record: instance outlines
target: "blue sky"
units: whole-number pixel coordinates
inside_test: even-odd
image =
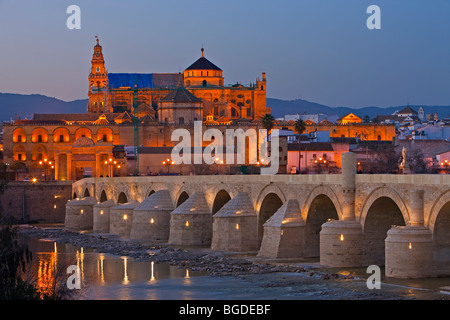
[[[184,70],[199,57],[202,44],[205,48],[205,56],[224,70],[225,83],[251,83],[265,71],[268,79],[268,97],[286,99],[300,98],[332,106],[362,107],[375,105],[382,107],[407,104],[450,105],[450,0],[277,0],[160,0],[156,1],[76,0],[0,0],[0,92],[23,93],[39,93],[68,101],[87,98],[87,80],[95,35],[99,36],[104,52],[107,67],[110,72],[176,72]],[[81,10],[81,30],[66,29],[67,6],[77,4]],[[374,4],[381,8],[381,30],[370,30],[366,27],[367,7]]]

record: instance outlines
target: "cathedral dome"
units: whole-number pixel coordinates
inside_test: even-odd
[[[190,66],[185,70],[213,70],[222,71],[221,69],[204,57],[204,50],[202,47],[201,52],[202,50],[202,56]]]
[[[223,87],[223,72],[220,68],[210,61],[204,57],[204,50],[202,47],[201,52],[202,52],[201,57],[186,69],[184,70],[183,75],[184,79],[184,83],[186,87],[207,87],[211,86],[218,87]]]

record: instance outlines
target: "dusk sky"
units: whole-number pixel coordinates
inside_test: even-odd
[[[41,0],[37,1],[11,0],[0,0],[0,92],[29,94],[38,93],[68,101],[87,98],[87,81],[96,34],[100,39],[109,72],[158,73],[182,71],[200,57],[202,44],[205,49],[205,57],[224,70],[225,84],[254,82],[264,71],[267,75],[267,97],[290,100],[299,98],[332,106],[346,106],[356,108],[368,106],[386,107],[409,104],[438,105],[450,105],[450,0],[280,0],[161,0],[157,1],[73,0]],[[74,4],[81,8],[81,30],[70,30],[66,27],[67,7]],[[367,7],[374,4],[381,8],[381,30],[370,30],[366,27]]]

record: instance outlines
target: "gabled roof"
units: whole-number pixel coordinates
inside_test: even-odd
[[[122,113],[118,116],[113,119],[133,120],[132,119],[132,118],[128,112],[126,111]]]
[[[419,113],[413,109],[409,106],[406,107],[397,113],[398,114],[411,114],[416,115]]]
[[[172,90],[168,95],[161,99],[162,102],[202,102],[202,100],[194,95],[189,91],[183,87],[182,88],[181,86],[176,89]]]

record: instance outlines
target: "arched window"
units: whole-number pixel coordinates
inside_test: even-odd
[[[26,152],[25,147],[21,145],[18,145],[13,148],[13,160],[16,161],[26,161]]]
[[[207,81],[205,80],[203,80],[202,85],[204,87],[208,86],[207,85]]]
[[[66,143],[70,141],[70,139],[69,130],[66,128],[58,128],[53,131],[54,138],[54,142],[57,143]]]
[[[180,117],[179,120],[179,124],[182,124],[180,125],[184,124],[184,117]]]
[[[42,142],[46,143],[48,141],[48,137],[47,130],[46,130],[43,128],[37,128],[33,130],[32,135],[32,142]]]
[[[75,134],[75,140],[79,139],[81,137],[86,137],[90,139],[92,139],[92,135],[90,130],[87,128],[83,127],[78,129],[77,130]]]
[[[113,133],[111,129],[105,127],[100,129],[97,132],[97,141],[108,142],[113,142]]]
[[[26,142],[26,134],[23,128],[18,128],[14,130],[13,135],[13,142],[16,143],[21,143]]]

